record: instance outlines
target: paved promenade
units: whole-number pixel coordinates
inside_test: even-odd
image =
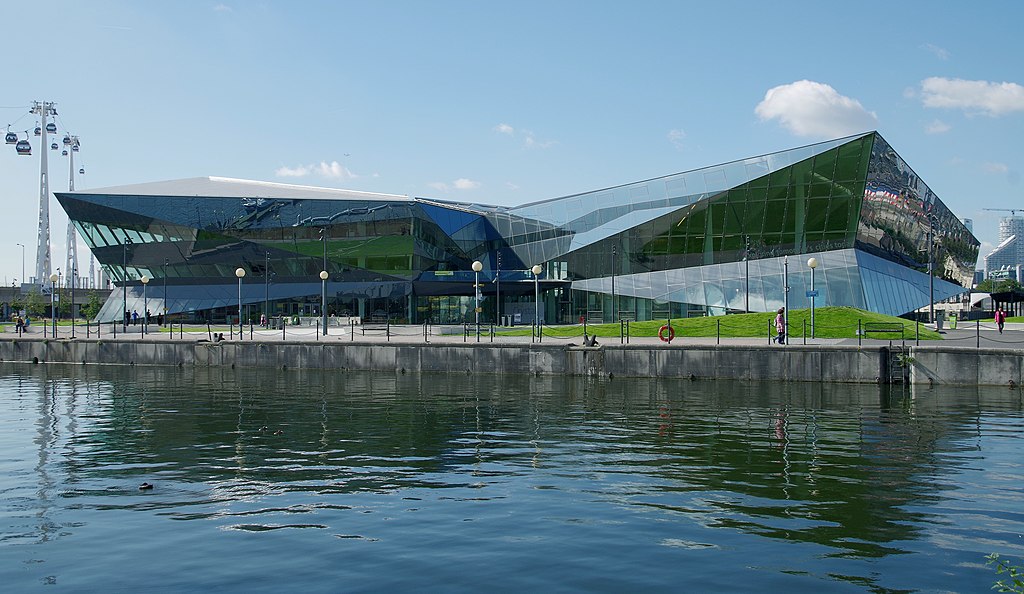
[[[382,326],[364,327],[358,326],[330,327],[326,336],[322,335],[315,326],[289,326],[282,330],[247,327],[240,338],[236,326],[233,330],[226,326],[200,326],[196,325],[174,326],[173,336],[167,329],[151,324],[147,333],[143,334],[141,325],[129,326],[126,333],[119,325],[115,336],[110,324],[103,324],[99,334],[100,340],[173,340],[210,341],[221,333],[226,341],[310,342],[397,343],[414,344],[432,343],[529,344],[539,342],[529,336],[508,336],[497,332],[492,338],[489,327],[481,326],[479,339],[473,327],[465,336],[463,326],[430,326],[425,334],[423,325],[393,325],[387,330]],[[1024,349],[1024,323],[1005,324],[1003,333],[999,333],[994,323],[982,321],[979,326],[973,322],[961,323],[957,329],[942,330],[943,340],[920,341],[921,346],[998,349]],[[598,345],[612,345],[629,344],[670,348],[684,348],[689,345],[700,346],[720,345],[764,346],[768,348],[787,348],[770,342],[769,338],[688,337],[679,333],[671,343],[662,342],[656,337],[598,337]],[[813,338],[794,335],[787,346],[844,345],[858,345],[858,338],[837,339]],[[546,345],[582,345],[582,336],[557,337],[546,334],[539,343]],[[53,328],[33,324],[23,336],[30,339],[53,338]],[[74,338],[97,338],[96,325],[79,324],[74,330]],[[897,340],[864,338],[860,343],[866,346],[876,346],[902,342]],[[72,327],[58,325],[55,336],[59,339],[72,339]],[[4,338],[19,338],[13,326],[5,326]],[[916,344],[913,335],[901,341],[909,345]]]

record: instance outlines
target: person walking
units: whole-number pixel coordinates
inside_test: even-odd
[[[999,333],[1002,334],[1003,332],[1006,316],[1005,312],[1003,311],[1001,306],[998,306],[994,314],[994,320],[997,325]]]
[[[774,340],[779,344],[785,344],[786,332],[786,325],[784,313],[786,308],[780,307],[777,311],[777,315],[775,319],[775,324],[777,332],[777,336]]]

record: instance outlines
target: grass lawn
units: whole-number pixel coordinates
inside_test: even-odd
[[[714,337],[719,332],[722,337],[754,337],[767,339],[769,334],[774,335],[774,313],[752,313],[723,316],[680,319],[672,319],[672,325],[678,337]],[[819,338],[857,338],[858,323],[876,322],[901,323],[904,327],[904,338],[916,337],[915,323],[904,319],[846,307],[815,308],[815,336]],[[789,315],[790,339],[794,340],[803,336],[805,320],[808,336],[810,332],[810,310],[791,310]],[[630,323],[630,335],[634,337],[655,337],[666,319]],[[544,336],[563,337],[583,336],[583,325],[545,326]],[[618,337],[620,332],[619,324],[588,324],[587,333],[601,337]],[[920,328],[920,339],[939,340],[942,336],[922,324]],[[528,326],[513,330],[501,330],[496,333],[502,335],[530,335],[531,330]],[[871,338],[888,339],[898,339],[901,334],[897,333],[872,333]]]

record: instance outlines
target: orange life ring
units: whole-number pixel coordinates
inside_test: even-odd
[[[659,328],[658,335],[659,339],[664,342],[670,342],[674,339],[675,335],[675,331],[673,327],[666,325],[664,325]]]

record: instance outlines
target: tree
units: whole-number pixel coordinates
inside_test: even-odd
[[[88,303],[80,308],[81,315],[87,319],[94,319],[98,313],[101,307],[98,294],[94,289],[89,292],[89,299]]]
[[[1008,292],[1021,289],[1021,283],[1013,279],[998,279],[986,278],[976,286],[976,290],[980,292],[997,293]]]
[[[41,291],[35,290],[30,292],[26,298],[24,307],[28,316],[37,317],[43,316],[47,311],[49,307],[49,303],[43,301]]]

